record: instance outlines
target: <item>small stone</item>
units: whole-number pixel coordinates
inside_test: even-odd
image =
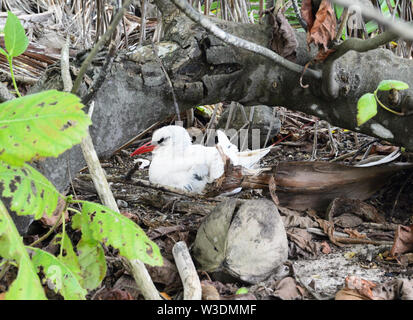
[[[116,202],[118,206],[119,207],[123,208],[127,208],[128,207],[128,203],[126,201],[119,199],[117,199]]]

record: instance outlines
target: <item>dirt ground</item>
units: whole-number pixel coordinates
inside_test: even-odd
[[[205,293],[210,289],[221,299],[333,299],[339,290],[346,286],[346,277],[355,276],[378,285],[383,285],[396,279],[410,279],[413,270],[410,260],[399,261],[388,257],[395,237],[395,229],[386,230],[378,225],[373,226],[360,222],[351,229],[368,235],[370,239],[376,239],[376,244],[333,244],[326,234],[306,233],[307,239],[305,244],[296,241],[296,237],[292,236],[299,226],[287,226],[289,245],[289,255],[283,275],[275,275],[266,281],[255,285],[238,282],[223,283],[215,280],[203,270],[198,271]],[[191,248],[198,228],[208,212],[191,212],[191,202],[185,206],[179,205],[181,200],[178,196],[171,202],[161,206],[154,207],[150,201],[144,201],[138,196],[141,191],[135,185],[121,180],[108,178],[121,212],[141,226],[152,240],[156,242],[160,248],[165,261],[164,267],[149,267],[149,271],[156,286],[166,299],[182,299],[182,286],[176,269],[171,251],[175,242],[183,240]],[[314,125],[301,126],[311,117],[286,111],[281,131],[271,142],[283,139],[263,160],[263,165],[267,166],[279,161],[309,160],[313,151]],[[412,224],[413,214],[412,198],[413,184],[409,170],[394,175],[387,185],[365,202],[373,206],[389,225],[400,225],[408,226]],[[125,299],[125,295],[118,292],[128,292],[126,298],[142,298],[132,279],[110,247],[106,252],[109,266],[107,275],[101,287],[90,294],[89,299]],[[332,127],[334,139],[338,144],[338,152],[335,156],[331,151],[330,142],[325,123],[319,123],[317,133],[317,161],[327,161],[357,149],[374,138]],[[140,145],[150,137],[149,132],[147,137],[121,151],[101,163],[108,177],[124,177],[134,166],[134,160],[129,156],[136,146]],[[69,192],[79,199],[98,201],[92,182],[87,179],[87,168],[73,180]],[[263,197],[262,190],[244,190],[233,197],[248,199]],[[294,213],[302,217],[323,217],[324,212],[307,211]],[[148,180],[148,168],[135,171],[133,178]],[[398,161],[405,162],[411,160],[411,154],[405,153]],[[391,147],[382,142],[376,142],[377,150]],[[248,293],[235,295],[236,291],[242,287],[247,287]],[[336,224],[334,230],[341,233],[345,229]],[[353,160],[358,162],[364,151]],[[150,160],[150,155],[142,155]],[[348,163],[351,157],[343,160]],[[73,238],[78,237],[74,231]],[[306,231],[304,226],[300,232]]]

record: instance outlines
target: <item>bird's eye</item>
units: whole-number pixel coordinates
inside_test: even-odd
[[[162,138],[158,141],[158,144],[160,144],[166,139]]]

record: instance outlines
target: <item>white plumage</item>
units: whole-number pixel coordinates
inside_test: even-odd
[[[183,127],[170,125],[160,128],[153,133],[151,143],[141,147],[136,150],[131,154],[132,156],[146,152],[152,151],[153,155],[152,161],[149,168],[149,178],[150,182],[201,194],[207,184],[222,176],[224,172],[224,163],[220,154],[216,147],[208,147],[197,144],[192,144],[191,139],[188,133]],[[230,142],[225,133],[221,131],[217,131],[218,139],[218,143],[234,165],[240,165],[246,168],[251,169],[257,164],[259,160],[269,152],[270,148],[239,152],[238,148]]]

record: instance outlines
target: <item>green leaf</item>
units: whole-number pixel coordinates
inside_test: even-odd
[[[357,125],[359,126],[361,125],[373,117],[377,114],[377,105],[376,100],[373,93],[366,93],[358,100],[357,109],[358,109],[357,116]]]
[[[0,46],[0,53],[4,55],[5,57],[9,57],[8,53],[2,48]]]
[[[392,89],[400,90],[404,90],[409,88],[409,85],[406,83],[402,81],[396,80],[384,80],[380,82],[377,88],[377,90],[382,91],[388,91]]]
[[[89,116],[82,111],[83,106],[77,96],[69,93],[50,90],[16,99],[0,104],[0,159],[8,163],[15,165],[21,165],[25,162],[31,161],[39,158],[51,156],[56,157],[74,145],[80,143],[82,139],[87,133],[87,128],[91,123]]]
[[[106,245],[110,245],[119,250],[120,254],[129,259],[137,259],[150,265],[163,265],[162,258],[158,246],[148,238],[142,229],[132,221],[118,213],[104,206],[90,202],[82,201],[83,205],[82,210],[82,217],[77,217],[72,223],[72,228],[80,228],[83,236],[83,229],[88,234],[93,236],[93,238]]]
[[[340,18],[343,12],[344,8],[338,5],[334,4],[334,9],[338,20]]]
[[[32,256],[32,261],[39,271],[42,271],[49,282],[53,284],[55,291],[60,293],[66,300],[84,300],[87,293],[86,289],[83,289],[78,281],[76,276],[68,266],[60,261],[58,258],[47,252],[37,248],[30,247],[28,249],[34,252]]]
[[[100,243],[96,241],[92,242],[84,241],[83,237],[77,245],[78,259],[82,274],[82,286],[88,290],[92,290],[98,287],[106,275],[107,269],[104,251]]]
[[[0,161],[0,197],[3,201],[8,200],[10,204],[9,208],[14,211],[19,215],[34,215],[34,219],[40,219],[43,215],[45,213],[50,216],[52,215],[57,206],[59,194],[51,182],[39,172],[27,164],[21,167],[10,165]]]
[[[29,42],[24,29],[19,20],[12,12],[8,11],[8,15],[5,26],[4,31],[5,35],[4,36],[5,46],[7,50],[10,57],[16,57],[22,54],[27,48]]]
[[[19,234],[8,212],[3,203],[0,200],[0,257],[10,260],[15,260],[18,264],[19,270],[16,278],[9,288],[9,289],[5,296],[5,299],[12,300],[42,300],[46,299],[44,291],[39,278],[34,267],[31,262],[27,252],[24,246],[22,238]]]
[[[29,257],[20,259],[18,273],[16,278],[11,285],[5,296],[5,300],[47,300],[42,286],[34,268],[29,258]]]
[[[89,227],[89,218],[87,214],[77,214],[72,217],[72,229],[81,229],[82,236],[76,247],[78,254],[78,259],[82,273],[83,281],[83,287],[89,290],[96,289],[106,275],[107,267],[103,249],[101,245],[93,236],[93,232]]]
[[[244,287],[242,287],[238,289],[235,294],[246,294],[248,293],[248,289]]]
[[[53,244],[61,246],[62,254],[57,257],[60,261],[68,267],[76,277],[79,282],[83,288],[82,279],[82,275],[79,263],[78,258],[73,248],[72,243],[70,239],[65,232],[63,235],[59,232],[52,241]]]
[[[378,30],[378,24],[374,21],[370,21],[365,24],[365,25],[367,33],[369,34],[377,30]]]

